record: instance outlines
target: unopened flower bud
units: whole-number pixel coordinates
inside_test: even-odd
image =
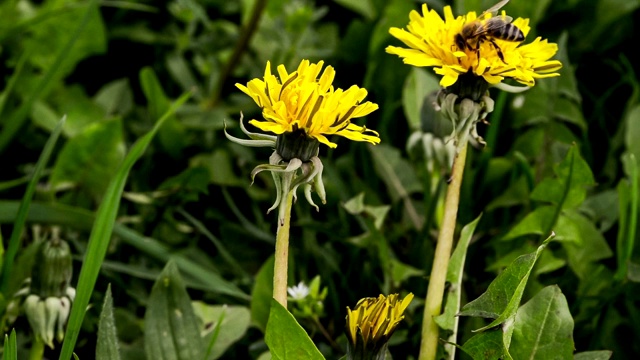
[[[59,239],[41,242],[37,251],[31,277],[31,288],[30,293],[35,294],[43,298],[65,296],[71,280],[72,274],[72,261],[70,249],[66,241]]]

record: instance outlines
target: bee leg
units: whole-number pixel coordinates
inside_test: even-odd
[[[502,62],[506,65],[508,65],[504,59],[504,56],[502,52],[500,47],[497,44],[494,39],[490,38],[489,39],[489,40],[493,47],[496,49],[498,57],[499,57]]]

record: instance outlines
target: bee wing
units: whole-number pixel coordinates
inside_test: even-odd
[[[511,18],[506,16],[501,16],[497,17],[493,17],[488,19],[480,26],[474,31],[473,36],[479,36],[493,31],[504,27],[511,22]]]
[[[480,19],[487,15],[488,14],[496,14],[498,11],[499,10],[509,2],[509,0],[502,0],[493,6],[482,13],[478,18]]]

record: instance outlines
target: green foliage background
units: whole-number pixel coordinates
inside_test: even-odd
[[[290,286],[320,276],[328,291],[320,323],[298,318],[327,359],[343,356],[345,308],[363,297],[393,292],[417,294],[389,348],[397,360],[417,356],[422,308],[439,220],[448,168],[408,142],[409,136],[429,131],[443,138],[448,130],[429,107],[429,95],[438,85],[430,70],[410,68],[383,50],[387,45],[400,43],[388,34],[389,26],[405,27],[410,9],[419,9],[419,3],[409,0],[266,1],[254,34],[242,48],[242,29],[252,25],[252,10],[257,1],[189,0],[158,2],[42,0],[8,0],[0,5],[0,235],[8,240],[22,198],[43,146],[63,114],[68,118],[34,195],[22,244],[1,303],[4,307],[28,272],[35,225],[60,225],[74,252],[76,275],[80,268],[94,216],[113,177],[135,141],[144,136],[182,93],[191,92],[190,99],[169,117],[129,173],[114,232],[90,302],[102,305],[110,282],[122,359],[144,359],[144,313],[151,304],[152,286],[169,259],[174,259],[191,299],[204,302],[195,312],[202,319],[217,319],[221,309],[206,306],[230,304],[234,321],[221,326],[234,336],[213,352],[226,359],[256,359],[268,349],[263,338],[270,305],[270,284],[277,215],[265,213],[276,196],[270,175],[260,174],[251,187],[249,174],[256,165],[267,162],[271,150],[242,148],[228,141],[222,134],[225,120],[231,133],[239,137],[238,119],[260,117],[257,105],[233,86],[263,75],[266,60],[294,69],[301,59],[323,60],[337,70],[335,86],[363,85],[380,108],[366,119],[366,126],[378,130],[383,143],[375,147],[338,138],[338,149],[321,148],[327,201],[318,214],[303,200],[293,205]],[[467,224],[483,213],[468,249],[462,304],[478,297],[503,268],[520,255],[533,252],[553,229],[559,237],[540,256],[523,295],[523,303],[548,285],[558,285],[567,300],[575,325],[573,333],[576,351],[610,349],[615,360],[640,357],[640,335],[640,246],[636,246],[638,193],[636,159],[640,159],[640,85],[637,44],[640,0],[513,0],[505,7],[511,16],[532,18],[528,42],[539,35],[559,44],[558,58],[564,63],[560,78],[544,79],[522,95],[490,90],[497,108],[480,129],[488,147],[471,149],[462,189],[459,224]],[[87,310],[75,350],[81,359],[95,358],[100,305]],[[459,0],[452,3],[456,14],[489,8],[493,1]],[[462,318],[460,344],[489,322]],[[28,323],[20,317],[11,327],[18,329],[19,348],[29,348]],[[427,1],[430,7],[441,10],[445,1]],[[46,353],[57,356],[59,347]]]

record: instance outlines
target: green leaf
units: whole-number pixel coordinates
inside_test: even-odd
[[[197,321],[190,299],[176,265],[174,261],[169,261],[152,288],[145,316],[145,349],[148,359],[168,359],[185,360],[202,359],[204,354],[204,348]]]
[[[394,202],[402,199],[410,203],[409,195],[422,190],[421,185],[413,169],[408,161],[402,158],[399,150],[390,146],[382,144],[381,145],[368,147],[373,157],[376,172],[387,186],[389,194]]]
[[[3,360],[18,360],[17,353],[17,348],[16,333],[14,328],[9,335],[5,335],[3,350]]]
[[[116,360],[120,359],[118,338],[117,337],[117,331],[113,311],[113,301],[111,291],[111,286],[109,283],[105,296],[99,322],[96,349],[96,360]]]
[[[612,355],[612,351],[606,350],[601,350],[597,351],[590,351],[582,352],[574,354],[573,360],[608,360],[610,359]]]
[[[98,0],[94,0],[86,4],[86,9],[79,22],[76,17],[71,21],[61,20],[68,24],[74,25],[73,30],[62,31],[63,34],[71,34],[65,42],[63,46],[59,46],[46,50],[48,54],[56,54],[52,62],[45,67],[44,75],[38,80],[37,84],[29,94],[26,99],[14,113],[4,122],[2,132],[0,132],[0,152],[1,154],[14,138],[16,134],[24,124],[33,105],[42,95],[47,93],[58,77],[61,77],[63,65],[69,58],[73,59],[72,51],[91,21],[93,16],[99,15],[97,8]],[[42,49],[42,44],[49,44],[49,40],[45,37],[45,41],[35,42],[32,47],[38,51]],[[101,21],[99,18],[95,23],[101,25]],[[46,37],[50,35],[45,32]]]
[[[175,102],[163,116],[159,119],[151,131],[141,138],[134,144],[110,183],[96,216],[96,220],[93,226],[78,281],[76,297],[73,304],[67,326],[67,330],[59,359],[66,360],[71,357],[93,289],[108,247],[118,211],[121,198],[128,174],[135,163],[142,155],[158,130],[169,116],[174,112],[189,98],[189,94],[185,94]]]
[[[22,237],[22,234],[36,186],[53,150],[59,136],[65,123],[65,117],[63,117],[50,135],[36,164],[33,173],[14,219],[12,219],[13,227],[9,240],[6,253],[3,260],[0,287],[0,293],[7,294],[8,285],[11,278],[13,263],[17,254]]]
[[[579,241],[575,242],[562,242],[563,247],[566,248],[569,265],[580,279],[584,279],[592,275],[592,266],[600,260],[613,256],[613,253],[604,237],[595,226],[592,221],[576,211],[566,211],[565,215],[574,225],[576,230],[576,235]]]
[[[148,102],[148,107],[151,118],[156,118],[165,113],[170,106],[170,101],[165,94],[160,82],[152,68],[146,67],[140,71],[140,82],[144,93]],[[167,120],[165,125],[159,130],[158,139],[163,148],[167,153],[173,157],[178,158],[186,145],[185,141],[186,137],[186,133],[183,125],[179,123],[174,114],[172,113]]]
[[[531,199],[535,200],[548,202],[559,205],[563,208],[572,208],[581,204],[586,199],[587,186],[596,185],[590,167],[579,154],[577,146],[573,145],[569,150],[563,161],[555,167],[554,171],[557,177],[545,179],[535,187],[531,195]]]
[[[227,349],[236,342],[243,337],[250,325],[251,316],[249,308],[241,306],[213,305],[209,305],[199,301],[194,301],[192,304],[196,315],[204,322],[204,329],[201,330],[205,333],[204,340],[205,345],[213,343],[205,359],[211,360],[220,358]],[[217,331],[217,338],[215,336]]]
[[[495,360],[502,359],[504,355],[503,332],[501,329],[495,329],[482,332],[469,339],[461,348],[464,352],[470,356],[475,360]]]
[[[101,197],[124,157],[125,153],[123,134],[122,121],[118,119],[113,121],[95,123],[85,127],[82,133],[67,141],[59,155],[54,166],[50,181],[54,189],[61,186],[71,184],[85,189],[96,199]]]
[[[542,236],[545,230],[552,226],[553,216],[555,215],[556,209],[552,206],[541,206],[528,214],[515,226],[506,234],[502,238],[502,240],[511,240],[524,235],[528,235],[532,234]]]
[[[571,359],[574,349],[573,334],[574,322],[565,297],[558,286],[552,285],[543,289],[519,309],[516,315],[512,340],[509,350],[510,354],[516,359]]]
[[[269,318],[270,306],[270,301],[273,295],[273,283],[274,261],[274,257],[270,256],[261,267],[256,277],[251,295],[251,300],[250,305],[252,322],[265,333],[267,324]]]
[[[437,92],[440,88],[439,81],[432,74],[421,68],[413,67],[410,74],[406,79],[404,85],[402,98],[404,111],[411,130],[414,131],[422,129],[423,118],[425,113],[423,109],[426,105],[433,108],[432,101],[429,97],[432,93]]]
[[[299,359],[314,360],[325,359],[316,347],[303,328],[297,322],[291,313],[290,313],[279,303],[275,299],[271,299],[270,313],[265,336],[265,341],[271,353],[273,359],[280,360],[295,360]]]
[[[463,285],[463,273],[468,246],[470,242],[476,227],[482,216],[481,214],[475,220],[468,224],[462,229],[459,241],[449,261],[446,280],[450,285],[448,291],[443,314],[436,317],[435,320],[439,327],[453,332],[447,340],[449,343],[445,344],[445,349],[451,360],[455,359],[455,346],[451,345],[450,343],[456,343],[459,317],[455,315],[459,312],[460,308]]]
[[[520,304],[521,299],[529,276],[534,265],[540,254],[552,237],[552,235],[534,252],[519,257],[492,281],[486,292],[481,295],[476,299],[464,306],[458,316],[474,316],[495,319],[488,325],[480,328],[474,331],[482,331],[497,326],[514,317]]]
[[[107,116],[118,115],[122,116],[128,113],[133,109],[134,103],[133,94],[128,79],[124,78],[110,82],[105,85],[98,91],[94,97],[94,102],[102,108]]]

